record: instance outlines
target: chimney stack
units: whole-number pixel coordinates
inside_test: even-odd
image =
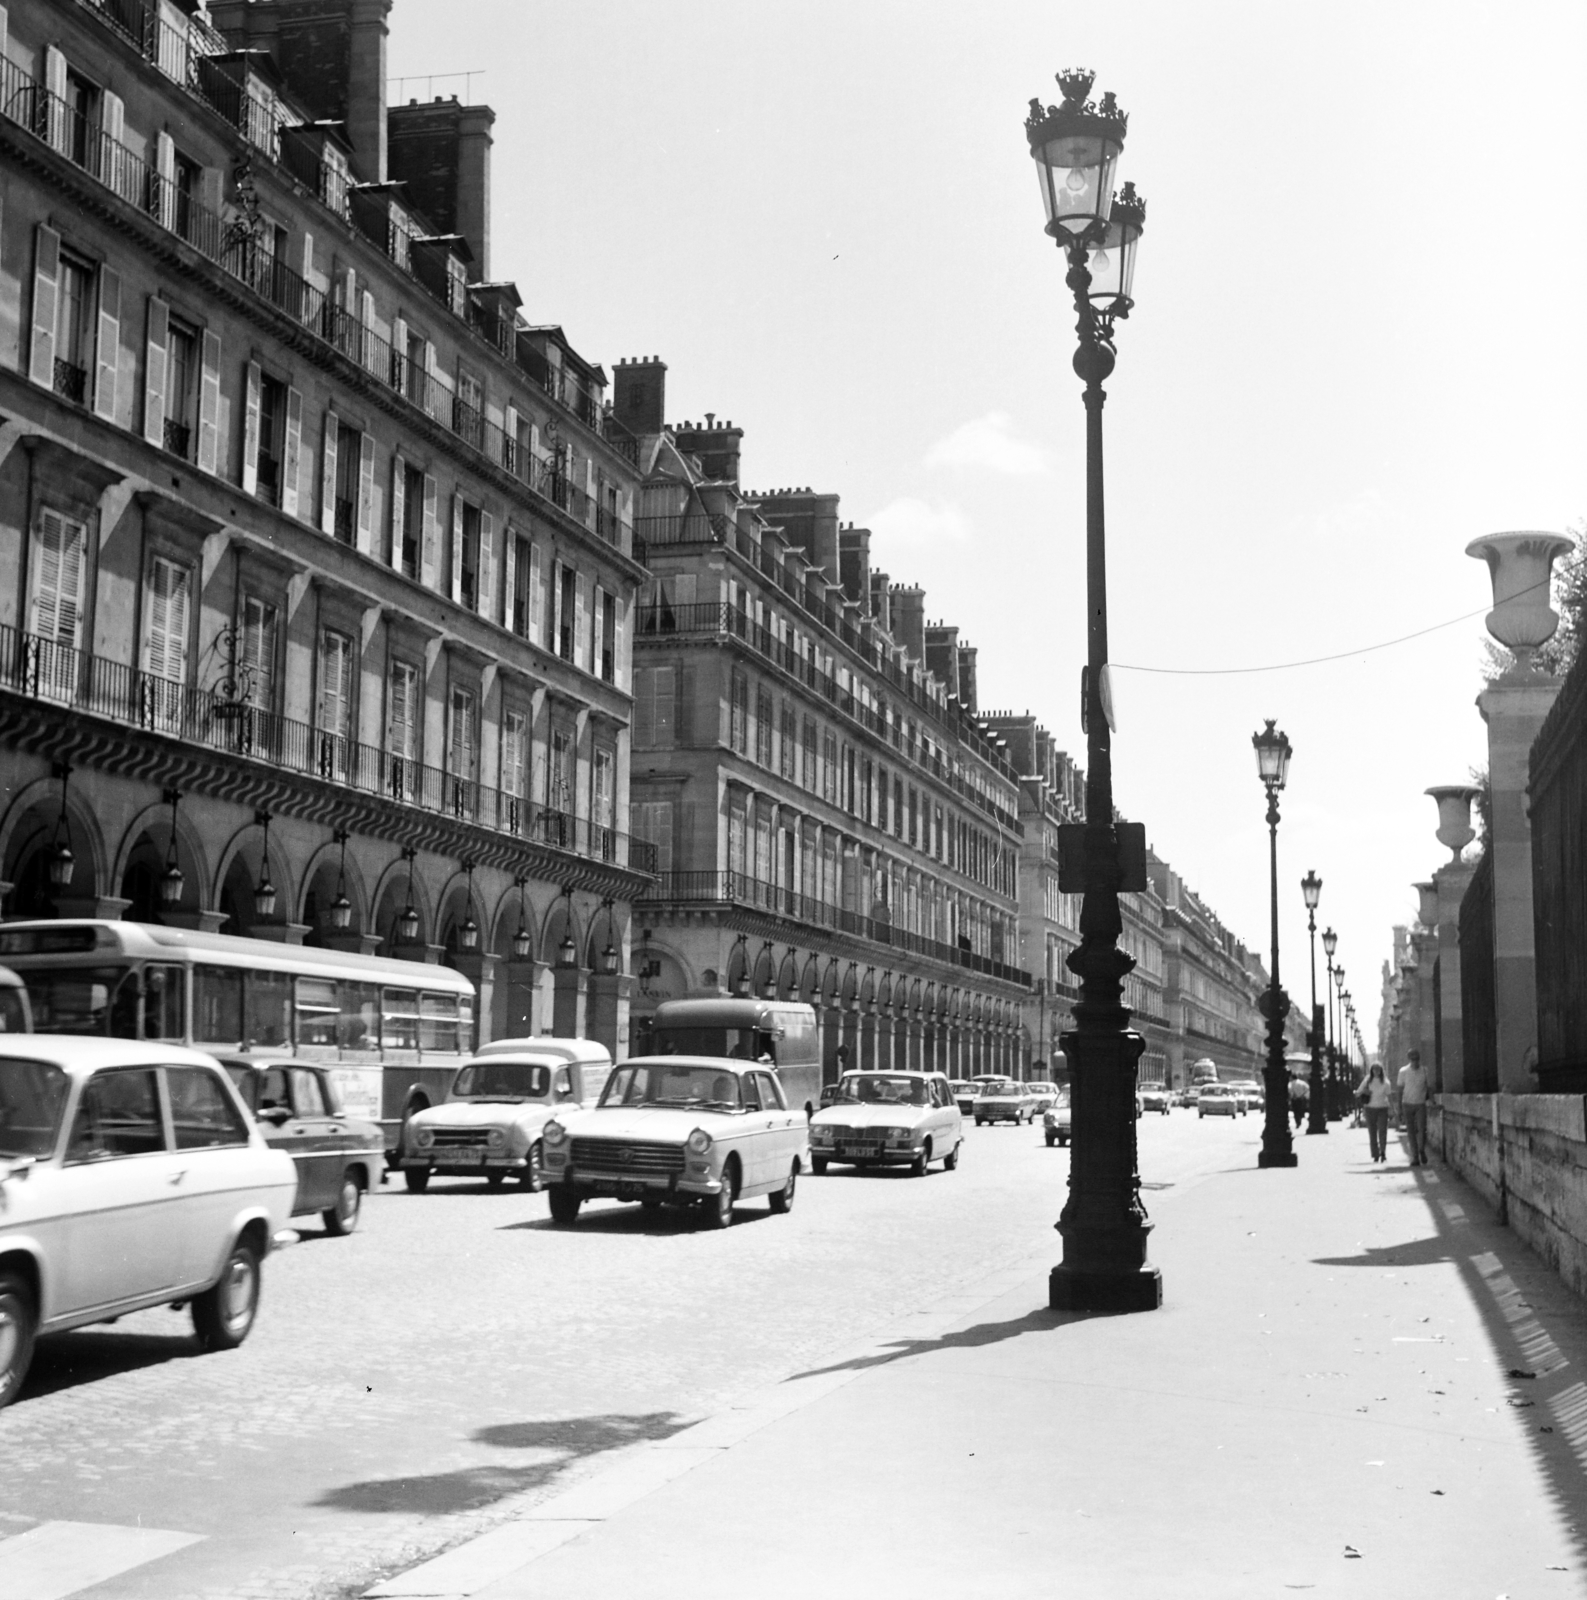
[[[839,579],[846,597],[851,601],[863,606],[869,604],[869,555],[870,531],[849,526],[840,529],[838,535]]]
[[[924,664],[925,658],[924,617],[924,590],[917,586],[896,586],[890,593],[892,630],[895,640],[904,647],[912,658]]]
[[[473,257],[469,270],[472,282],[490,282],[490,157],[494,111],[486,106],[464,106],[455,98],[438,98],[428,103],[413,102],[390,109],[387,116],[389,178],[406,184],[406,197],[441,235],[457,233],[466,240]]]
[[[666,363],[652,355],[644,358],[620,359],[614,371],[613,415],[617,422],[637,436],[653,436],[662,432],[664,425]]]
[[[679,449],[685,453],[699,457],[704,475],[711,480],[737,483],[739,479],[742,432],[729,421],[718,424],[714,414],[707,412],[705,425],[689,423],[674,426],[673,432]]]

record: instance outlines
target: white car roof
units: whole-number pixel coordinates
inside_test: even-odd
[[[524,1037],[499,1040],[480,1046],[475,1053],[475,1058],[488,1057],[530,1055],[572,1063],[592,1063],[611,1065],[611,1058],[606,1048],[592,1039],[545,1037]]]
[[[75,1076],[83,1076],[104,1067],[159,1065],[206,1065],[220,1069],[220,1062],[212,1054],[158,1041],[114,1039],[90,1036],[29,1033],[8,1035],[0,1043],[0,1056],[48,1062]]]

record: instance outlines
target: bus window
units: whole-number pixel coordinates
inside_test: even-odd
[[[193,970],[193,1016],[194,1038],[196,1042],[242,1043],[246,1038],[244,1019],[244,974],[242,969],[209,965],[196,965]]]
[[[299,1046],[334,1046],[336,1042],[339,1006],[336,981],[299,976],[295,985],[295,1007],[296,1041]]]
[[[185,1019],[183,970],[179,965],[149,963],[143,969],[143,1038],[181,1042],[185,1037]]]
[[[126,969],[111,967],[26,968],[24,976],[34,1015],[35,1030],[40,1032],[104,1035],[107,1031],[112,994],[120,980],[129,975]]]
[[[379,1044],[379,1017],[378,990],[374,985],[343,980],[338,983],[338,1013],[336,1027],[336,1042],[343,1050],[375,1050]]]
[[[420,1048],[425,1051],[456,1052],[460,1049],[459,1038],[459,1005],[457,996],[429,993],[421,995]]]
[[[419,997],[416,991],[405,989],[385,988],[382,993],[381,1045],[386,1049],[417,1050],[419,1045]]]
[[[252,1046],[291,1046],[292,993],[293,981],[289,973],[254,970],[248,974],[246,993],[245,1039]]]

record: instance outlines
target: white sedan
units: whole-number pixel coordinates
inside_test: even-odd
[[[207,1350],[233,1349],[249,1334],[258,1307],[262,1258],[284,1239],[298,1184],[292,1157],[269,1147],[218,1061],[200,1052],[155,1042],[31,1034],[8,1037],[0,1051],[0,1406],[15,1398],[25,1378],[37,1336],[104,1321],[156,1304],[187,1300],[198,1339]]]
[[[931,1162],[941,1159],[945,1171],[957,1167],[963,1136],[962,1117],[950,1082],[944,1075],[909,1072],[855,1072],[844,1075],[837,1087],[834,1103],[815,1114],[810,1127],[813,1172],[822,1173],[831,1160],[861,1166],[908,1164],[916,1176],[924,1175]]]
[[[563,1226],[573,1223],[584,1199],[600,1197],[639,1201],[647,1206],[699,1206],[716,1228],[731,1225],[735,1201],[766,1194],[773,1212],[786,1212],[793,1205],[797,1176],[810,1165],[808,1125],[804,1111],[789,1106],[773,1065],[707,1057],[664,1056],[632,1059],[614,1069],[595,1108],[567,1121],[557,1115],[543,1129],[545,1176],[553,1222]]]

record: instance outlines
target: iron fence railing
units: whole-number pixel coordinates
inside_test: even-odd
[[[952,945],[799,892],[785,886],[767,883],[735,871],[704,870],[663,872],[641,895],[642,900],[680,904],[726,904],[762,910],[794,921],[846,933],[911,954],[1032,988],[1030,973],[960,945]]]
[[[540,805],[455,772],[422,763],[206,689],[164,678],[9,626],[0,626],[0,691],[103,718],[125,727],[166,735],[193,746],[259,762],[272,768],[461,820],[534,844],[643,873],[655,873],[656,849],[651,842],[632,838],[601,822]]]

